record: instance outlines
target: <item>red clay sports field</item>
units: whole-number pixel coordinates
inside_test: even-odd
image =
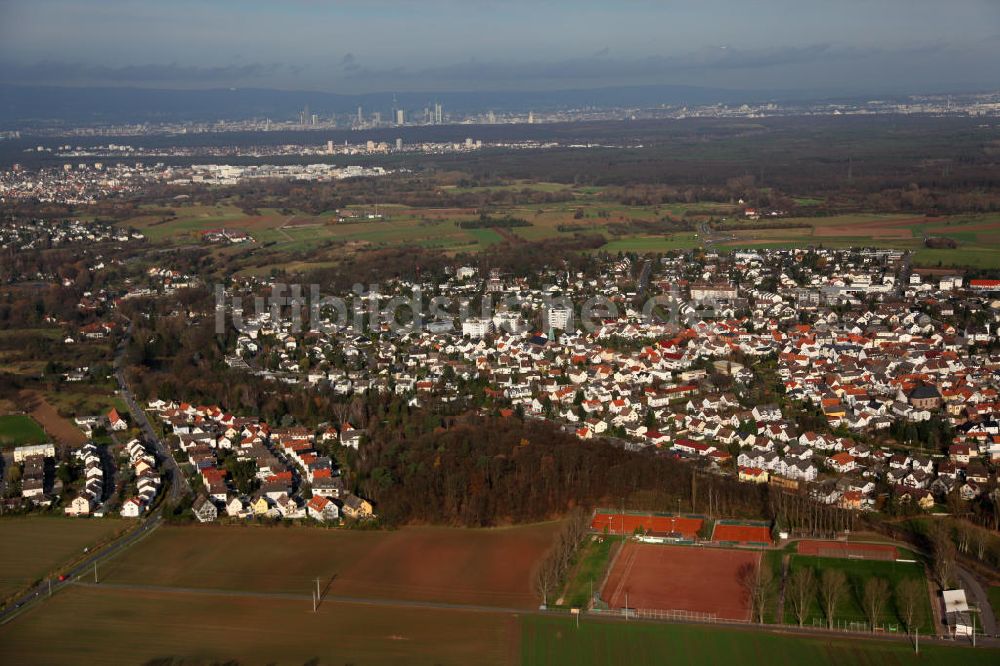
[[[820,540],[799,541],[797,548],[798,553],[803,555],[855,559],[884,560],[890,561],[898,559],[898,551],[896,547],[888,544],[868,543]]]
[[[640,527],[645,533],[662,534],[667,534],[675,531],[680,533],[684,538],[693,540],[703,525],[703,518],[677,517],[666,515],[640,514],[601,512],[596,512],[591,523],[591,529],[601,532],[607,529],[610,534],[623,535],[631,535]]]
[[[771,532],[769,527],[765,524],[741,523],[734,521],[728,521],[720,520],[715,524],[712,535],[712,541],[739,544],[764,544],[769,545],[771,541]]]
[[[624,544],[601,592],[602,599],[613,609],[624,608],[627,600],[628,608],[644,610],[687,611],[712,615],[720,619],[749,620],[750,608],[746,593],[738,578],[740,569],[748,564],[758,566],[762,555],[759,551],[660,545],[630,542]]]

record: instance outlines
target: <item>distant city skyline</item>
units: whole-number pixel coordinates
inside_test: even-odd
[[[694,2],[632,0],[611,4],[589,0],[493,1],[430,0],[410,2],[344,0],[340,2],[234,0],[153,2],[149,0],[0,0],[0,82],[51,85],[112,85],[169,88],[254,87],[351,93],[425,91],[536,90],[670,84],[746,89],[778,89],[852,93],[1000,89],[1000,3],[989,0],[891,0],[824,2],[785,0],[706,0]]]

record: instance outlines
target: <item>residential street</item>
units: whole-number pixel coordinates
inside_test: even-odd
[[[124,337],[115,352],[114,361],[115,374],[119,387],[121,396],[125,401],[134,422],[138,424],[146,440],[154,445],[158,457],[162,463],[164,475],[168,481],[170,489],[170,502],[175,502],[183,497],[192,493],[189,482],[179,467],[170,450],[168,445],[159,438],[149,421],[143,409],[136,401],[127,384],[124,373],[124,354],[134,326],[130,320]]]

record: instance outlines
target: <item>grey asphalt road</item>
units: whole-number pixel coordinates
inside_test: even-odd
[[[979,610],[978,616],[982,624],[983,631],[990,636],[999,636],[995,614],[995,610],[991,607],[986,590],[975,576],[968,570],[960,566],[955,569],[968,598]]]

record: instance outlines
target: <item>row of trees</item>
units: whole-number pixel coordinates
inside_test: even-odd
[[[829,628],[833,628],[837,611],[849,593],[849,583],[846,574],[841,569],[826,569],[818,576],[812,567],[802,567],[794,570],[789,576],[785,586],[785,602],[791,610],[798,626],[802,627],[810,616],[815,603],[818,602]],[[883,620],[883,613],[892,601],[908,632],[912,633],[917,625],[917,613],[927,593],[925,585],[919,578],[903,578],[893,591],[887,579],[879,577],[871,577],[865,581],[860,591],[860,604],[873,631]]]
[[[549,596],[555,593],[566,579],[581,547],[589,526],[589,513],[578,507],[570,511],[555,539],[552,547],[540,563],[534,579],[535,590],[547,606]]]

